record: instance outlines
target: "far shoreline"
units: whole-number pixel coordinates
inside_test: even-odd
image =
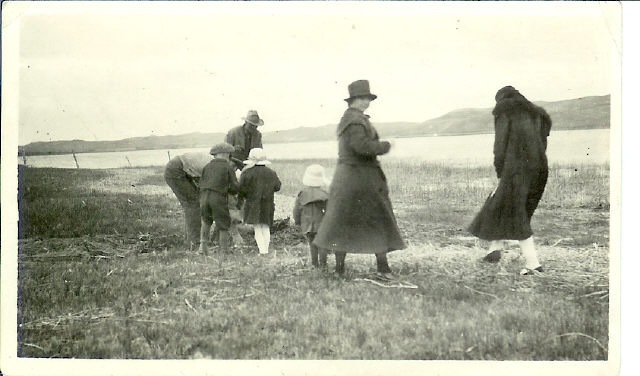
[[[149,148],[137,149],[139,148],[122,148],[106,150],[79,151],[75,152],[71,150],[66,152],[63,152],[21,153],[23,146],[18,146],[17,157],[44,156],[63,155],[82,154],[105,153],[117,152],[138,151],[167,150],[203,148],[211,146],[207,144],[202,145],[188,146],[174,146],[169,148],[165,147]],[[389,136],[388,138],[404,139],[409,138],[445,137],[466,136],[493,134],[493,132],[468,132],[464,133],[424,134]],[[323,142],[334,141],[334,139],[321,139],[317,140],[310,140],[292,141],[267,143],[271,145],[299,144],[304,143]],[[565,131],[577,131],[610,129],[610,127],[590,127],[588,128],[582,128],[560,129],[552,130],[552,132]],[[71,140],[61,140],[56,142],[66,142]],[[84,140],[77,140],[88,142]]]

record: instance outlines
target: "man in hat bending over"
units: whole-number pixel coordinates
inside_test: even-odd
[[[256,148],[262,148],[262,137],[261,132],[256,129],[260,126],[264,125],[264,122],[259,116],[257,111],[253,110],[249,110],[246,117],[243,117],[244,123],[243,125],[232,128],[226,135],[225,141],[233,146],[234,150],[230,156],[240,171],[244,166],[243,161],[247,160],[251,149]]]
[[[197,250],[199,246],[201,227],[199,197],[199,182],[202,175],[203,169],[211,160],[212,156],[206,153],[198,152],[190,152],[175,157],[169,161],[165,168],[164,177],[166,182],[172,190],[179,201],[184,212],[184,216],[187,247],[192,251]]]

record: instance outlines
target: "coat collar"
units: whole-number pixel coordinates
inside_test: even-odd
[[[360,124],[365,126],[369,125],[369,115],[365,115],[361,110],[355,108],[349,107],[344,113],[337,128],[337,135],[340,136],[346,129],[350,124]]]
[[[320,201],[324,201],[328,200],[329,196],[327,192],[323,189],[319,187],[307,187],[302,190],[299,194],[300,205],[305,205],[312,202]]]

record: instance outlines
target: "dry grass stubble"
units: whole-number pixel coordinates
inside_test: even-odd
[[[181,211],[157,168],[90,171],[38,169],[23,171],[21,209],[23,239],[20,243],[19,318],[19,354],[30,357],[288,359],[485,359],[588,360],[608,358],[608,184],[608,169],[596,166],[573,169],[555,166],[539,212],[534,217],[534,230],[549,228],[538,236],[540,257],[548,271],[528,279],[516,274],[522,263],[516,243],[511,244],[501,263],[492,265],[479,262],[485,245],[465,233],[464,228],[492,187],[490,169],[471,169],[395,163],[385,167],[400,227],[410,248],[390,254],[390,263],[400,279],[416,285],[417,289],[384,288],[356,279],[368,276],[375,268],[373,255],[347,255],[348,278],[341,279],[310,269],[306,245],[293,227],[273,235],[273,255],[261,259],[250,246],[245,252],[207,257],[186,253],[181,245]],[[276,218],[288,217],[303,169],[310,162],[288,161],[273,163],[285,185],[276,199]],[[331,169],[330,161],[317,161]],[[574,192],[574,201],[564,192]]]

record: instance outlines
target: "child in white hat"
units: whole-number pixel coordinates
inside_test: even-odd
[[[316,267],[326,268],[327,264],[327,252],[312,244],[326,210],[326,206],[329,196],[325,187],[328,185],[325,177],[324,168],[317,164],[312,164],[307,167],[304,173],[302,181],[304,187],[299,193],[296,199],[293,211],[293,216],[295,223],[299,225],[309,244],[312,267]]]
[[[281,183],[275,171],[266,166],[271,163],[267,160],[265,151],[260,148],[255,148],[250,150],[248,160],[244,161],[245,166],[240,177],[239,188],[239,195],[245,199],[243,220],[245,224],[249,224],[253,225],[255,238],[260,254],[264,255],[268,254],[270,239],[270,229],[273,223],[274,210],[275,206],[274,201],[274,193],[280,190]]]

